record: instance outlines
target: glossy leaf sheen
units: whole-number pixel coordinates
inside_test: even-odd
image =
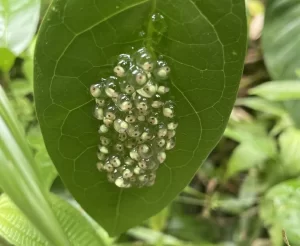
[[[235,99],[244,61],[246,38],[246,26],[244,0],[213,0],[207,1],[185,0],[130,0],[118,1],[90,0],[84,1],[78,0],[68,1],[58,0],[53,2],[42,25],[36,47],[35,72],[35,93],[37,112],[47,149],[65,184],[84,209],[112,235],[118,234],[156,213],[169,203],[188,183],[205,158],[220,139],[225,127]],[[178,114],[180,118],[176,149],[168,153],[166,164],[160,167],[155,186],[148,188],[122,190],[107,182],[105,175],[96,170],[96,154],[99,137],[97,133],[99,122],[92,117],[94,102],[89,94],[89,86],[102,77],[112,73],[112,57],[128,51],[130,46],[141,47],[148,36],[140,37],[141,23],[147,25],[152,12],[159,12],[164,15],[168,28],[159,45],[153,46],[156,52],[163,55],[172,68],[172,90],[178,105]]]
[[[24,51],[31,41],[36,31],[37,25],[39,20],[40,4],[40,0],[0,0],[0,47],[6,47],[16,55],[18,55]]]

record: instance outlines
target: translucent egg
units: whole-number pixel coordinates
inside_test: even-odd
[[[152,107],[156,109],[157,109],[163,106],[164,104],[164,103],[160,95],[159,94],[155,94],[153,97],[153,102],[152,100],[151,107]]]
[[[150,187],[154,185],[155,183],[155,178],[154,180],[150,180],[144,185]]]
[[[96,106],[94,111],[94,115],[96,119],[101,120],[103,120],[104,117],[103,108]]]
[[[155,149],[160,149],[164,148],[166,144],[166,140],[163,138],[155,138],[153,144]]]
[[[168,139],[166,142],[166,150],[170,150],[174,148],[175,146],[175,142],[176,144],[175,138],[171,138],[173,139]]]
[[[130,183],[125,182],[123,178],[124,177],[119,177],[119,178],[115,180],[115,185],[121,188],[127,188],[131,187]]]
[[[114,145],[114,149],[119,152],[123,152],[124,150],[124,145],[120,142],[119,142]]]
[[[115,179],[114,174],[110,173],[108,173],[107,176],[107,178],[110,183],[114,183],[115,181]]]
[[[105,86],[104,82],[100,82],[100,83],[92,85],[91,84],[90,91],[91,95],[96,98],[105,97],[106,97],[105,90]]]
[[[176,131],[174,130],[168,130],[167,134],[167,138],[170,139],[174,137],[175,137],[176,133]]]
[[[131,159],[138,161],[141,160],[141,157],[138,152],[136,148],[133,148],[130,152],[129,154]]]
[[[145,158],[147,159],[153,156],[153,151],[150,145],[144,144],[142,144],[137,147],[137,151],[139,155],[141,158]]]
[[[118,95],[118,85],[117,78],[112,76],[110,77],[106,80],[105,87],[105,92],[108,97],[112,98],[116,98]]]
[[[109,160],[109,163],[114,167],[119,167],[122,163],[121,162],[121,158],[120,160],[119,156],[114,156],[116,155],[112,156],[111,156]]]
[[[134,168],[134,173],[137,175],[144,173],[144,170],[143,170],[138,166]]]
[[[105,118],[106,118],[113,121],[115,120],[118,112],[118,109],[114,104],[110,103],[107,108],[104,109],[104,114]]]
[[[132,124],[131,126],[130,124],[127,130],[127,133],[129,137],[135,138],[139,137],[142,133],[142,126],[139,124]]]
[[[131,124],[135,122],[136,120],[136,116],[133,114],[129,114],[125,116],[125,120],[126,122]]]
[[[98,133],[102,135],[107,133],[109,130],[109,129],[106,125],[102,124],[99,128]]]
[[[167,135],[167,131],[168,131],[166,126],[164,125],[166,124],[161,123],[158,125],[157,136],[160,138],[162,138],[166,136]]]
[[[151,104],[151,101],[149,99],[137,94],[134,100],[135,105],[138,110],[143,110],[145,111],[149,109]]]
[[[100,141],[102,145],[107,146],[111,143],[111,140],[108,138],[104,136],[100,136]]]
[[[104,154],[108,154],[109,152],[108,148],[106,146],[100,145],[99,144],[98,148],[100,152]]]
[[[106,100],[103,98],[96,98],[96,105],[99,107],[103,108],[106,104]]]
[[[105,117],[104,116],[103,123],[108,127],[112,126],[114,121],[109,119]]]
[[[130,97],[125,94],[120,94],[117,99],[116,104],[118,108],[122,111],[126,112],[131,110],[133,106],[132,102]]]
[[[139,161],[138,164],[139,167],[144,170],[147,170],[147,165],[146,161],[142,159],[142,160]]]
[[[131,95],[132,94],[135,92],[135,88],[125,80],[123,81],[122,81],[119,83],[121,92],[127,94]]]
[[[103,171],[104,169],[104,163],[102,162],[97,162],[97,168],[99,171]]]
[[[162,94],[162,95],[168,93],[170,90],[170,88],[165,86],[159,86],[157,90],[157,93]]]
[[[132,138],[130,138],[126,140],[124,144],[125,147],[129,149],[130,149],[134,148],[136,144],[136,140]]]
[[[129,126],[127,122],[126,122],[121,119],[116,119],[114,122],[114,129],[119,133],[125,133],[128,128],[128,126]]]
[[[140,175],[138,178],[139,181],[143,184],[149,181],[149,179],[147,175]]]
[[[149,181],[154,181],[156,178],[156,174],[152,172],[153,173],[148,174]]]
[[[154,156],[150,157],[152,158],[145,159],[145,160],[147,164],[147,169],[153,171],[157,170],[157,168],[158,168],[160,164],[156,157]]]
[[[158,125],[160,121],[160,115],[157,113],[153,113],[149,115],[147,120],[149,124],[150,123],[152,125]]]
[[[118,61],[114,68],[114,72],[117,77],[122,77],[126,76],[126,72],[128,71],[132,64],[132,62],[130,56],[131,55],[123,54],[118,57]]]
[[[127,139],[127,134],[125,133],[119,133],[118,135],[118,139],[123,142]]]
[[[104,170],[111,173],[115,170],[114,169],[113,165],[112,165],[108,162],[106,162],[104,166]]]
[[[157,155],[157,160],[162,164],[166,159],[166,153],[164,152],[159,152]]]
[[[138,90],[137,89],[137,93],[138,93],[143,96],[149,98],[153,97],[157,91],[158,87],[156,83],[155,83],[151,80],[149,80],[145,85],[144,87]]]
[[[123,172],[123,177],[124,179],[128,179],[132,177],[133,176],[133,172],[129,169],[125,169]]]
[[[139,89],[141,88],[147,83],[148,79],[147,74],[140,68],[136,66],[134,66],[130,68],[127,78],[127,80],[131,86],[132,85],[135,89]]]
[[[133,166],[135,163],[135,161],[128,156],[126,156],[124,160],[124,163],[128,166]]]
[[[170,130],[175,130],[178,126],[178,121],[176,117],[174,117],[168,121],[167,124],[167,128]]]
[[[163,109],[163,115],[168,118],[173,118],[175,115],[175,103],[171,101],[166,101],[168,102],[165,102]]]
[[[167,62],[162,61],[158,61],[157,64],[157,69],[156,67],[154,74],[155,72],[155,76],[157,79],[164,80],[168,78],[169,74],[171,71],[170,67],[165,63]]]
[[[152,55],[146,48],[142,48],[138,50],[133,56],[138,66],[140,66],[144,70],[148,72],[150,72],[153,70],[155,62],[154,55]]]
[[[102,161],[106,160],[107,157],[106,154],[105,154],[101,152],[97,152],[97,156],[98,160]]]
[[[147,127],[149,126],[145,127],[143,132],[141,136],[141,139],[145,141],[150,140],[155,136],[155,130],[157,130],[153,127]]]

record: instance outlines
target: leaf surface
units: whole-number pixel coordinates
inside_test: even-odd
[[[0,0],[0,46],[8,49],[16,55],[21,54],[27,47],[31,41],[36,31],[37,25],[39,20],[40,4],[40,0]]]
[[[4,193],[0,198],[0,235],[2,236],[10,242],[17,246],[29,246],[33,245],[42,246],[50,245],[39,232]],[[93,246],[91,245],[100,246],[105,245],[94,229],[84,217],[73,207],[65,201],[55,195],[51,195],[51,204],[56,215],[60,223],[62,224],[71,245],[84,246]]]
[[[224,130],[235,99],[244,61],[246,38],[246,25],[244,0],[207,1],[185,0],[127,0],[121,1],[115,0],[107,1],[55,0],[51,6],[43,22],[37,42],[35,58],[35,95],[37,112],[47,149],[59,173],[67,187],[82,207],[112,235],[118,234],[158,212],[172,200],[189,182],[198,168],[219,140]],[[177,147],[168,153],[166,164],[160,167],[155,186],[148,188],[122,190],[107,182],[105,174],[96,171],[96,155],[99,138],[97,131],[100,123],[92,117],[94,102],[89,94],[89,87],[102,77],[112,73],[112,58],[130,50],[132,46],[138,48],[146,44],[152,43],[156,54],[164,56],[172,70],[172,92],[175,96],[178,106],[179,124],[177,136]],[[167,32],[162,35],[160,43],[156,43],[156,36],[147,30],[151,15],[157,12],[164,16],[167,26]],[[147,32],[146,36],[141,36],[142,31]]]
[[[300,43],[300,18],[299,14],[300,8],[300,2],[293,0],[273,0],[267,2],[265,18],[265,22],[262,39],[262,44],[266,65],[273,80],[292,80],[300,79],[298,74],[300,66],[300,62],[298,58]],[[300,127],[300,114],[299,116],[300,104],[298,101],[283,102],[298,127]],[[286,90],[291,90],[290,86],[286,84]]]

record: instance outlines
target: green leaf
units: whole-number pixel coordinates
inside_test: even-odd
[[[253,167],[262,167],[265,161],[269,158],[273,156],[275,151],[276,146],[272,139],[268,138],[258,138],[257,142],[249,143],[243,143],[236,147],[229,159],[228,162],[225,177],[227,179],[232,177],[236,175],[241,171],[245,171]]]
[[[37,112],[47,149],[61,177],[69,190],[82,207],[112,235],[116,235],[148,218],[161,210],[187,185],[196,171],[218,141],[223,132],[235,99],[244,61],[246,38],[246,24],[244,0],[209,1],[181,0],[140,0],[108,1],[54,0],[41,27],[36,46],[35,61],[35,95]],[[177,148],[168,154],[167,161],[158,171],[156,184],[150,188],[122,190],[107,182],[105,174],[97,172],[96,168],[99,120],[95,120],[92,115],[94,103],[89,94],[89,86],[112,71],[112,58],[129,50],[131,46],[138,48],[146,44],[153,44],[153,50],[159,55],[163,55],[172,68],[172,91],[178,104],[179,125],[177,139]],[[164,15],[167,26],[167,32],[161,36],[161,42],[157,43],[157,37],[151,31],[152,25],[148,23],[153,12],[159,12]],[[141,22],[150,28],[146,36],[141,36],[142,29]]]
[[[294,179],[279,184],[273,187],[268,192],[265,196],[261,203],[260,208],[260,215],[266,226],[268,226],[271,232],[273,231],[273,236],[278,236],[277,241],[280,238],[277,233],[281,235],[281,230],[285,230],[290,241],[291,245],[298,245],[300,238],[299,230],[300,224],[300,213],[299,215],[300,206],[299,202],[300,196],[299,190],[300,186],[300,179]],[[273,244],[276,245],[282,245],[280,244]],[[272,241],[276,242],[276,240]]]
[[[299,100],[300,98],[300,81],[274,81],[270,82],[267,82],[253,88],[249,90],[249,94],[254,95],[256,95],[269,100],[274,101],[282,101],[295,100]]]
[[[296,176],[300,174],[300,165],[299,167],[300,159],[300,154],[299,150],[300,142],[300,130],[293,128],[289,128],[283,132],[279,137],[280,157],[280,162],[282,170],[282,172],[288,175],[291,175]]]
[[[15,60],[15,56],[11,51],[6,48],[1,48],[0,46],[0,58],[1,56],[0,63],[0,69],[4,71],[4,72],[8,72],[11,68],[13,65]]]
[[[44,239],[43,237],[6,195],[2,195],[0,198],[0,236],[2,236],[10,242],[17,246],[30,246],[34,245],[39,246],[49,245],[49,242]],[[63,228],[65,233],[69,239],[70,245],[75,246],[93,246],[91,245],[100,246],[105,245],[101,238],[99,238],[98,234],[90,224],[78,211],[65,201],[55,195],[51,195],[51,202],[54,212]]]
[[[297,71],[300,67],[300,62],[298,58],[300,43],[299,35],[300,31],[299,13],[300,7],[300,2],[293,0],[273,0],[267,2],[265,17],[265,22],[262,39],[262,49],[264,53],[265,62],[272,79],[277,80],[291,80],[298,79]],[[299,102],[293,101],[295,102],[285,102],[284,104],[286,108],[292,116],[298,127],[300,127],[300,113],[299,115],[300,106]],[[290,91],[291,87],[286,89]],[[268,94],[272,94],[268,92]]]
[[[268,114],[270,114],[278,117],[282,117],[282,116],[287,114],[287,113],[284,109],[279,103],[266,100],[262,98],[256,97],[248,97],[246,98],[238,98],[235,104],[235,105],[240,106],[244,106],[254,110]]]
[[[300,9],[300,2],[293,0],[273,0],[267,2],[265,17],[265,22],[263,31],[262,42],[265,61],[269,72],[274,80],[288,79],[297,79],[296,71],[300,68],[300,62],[297,55],[300,50],[300,41],[299,37],[300,25],[299,21],[300,19],[299,13]]]
[[[148,222],[150,228],[156,231],[162,231],[166,228],[167,224],[167,222],[169,215],[169,207],[166,207],[157,214],[156,215],[151,217]]]
[[[30,43],[36,31],[37,26],[39,19],[40,4],[40,0],[0,0],[0,48],[4,47],[8,49],[13,53],[17,55],[21,54]]]
[[[6,194],[8,194],[13,201],[28,218],[53,245],[68,245],[67,240],[54,214],[49,202],[48,192],[41,176],[39,167],[35,162],[32,156],[31,151],[26,144],[24,135],[21,129],[4,92],[0,86],[0,164],[0,186]]]

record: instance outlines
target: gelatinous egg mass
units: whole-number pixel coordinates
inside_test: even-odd
[[[165,61],[155,59],[151,52],[145,48],[141,48],[132,54],[123,54],[119,56],[112,71],[112,76],[105,78],[101,78],[99,82],[91,85],[90,92],[96,103],[93,114],[100,122],[98,131],[99,135],[99,143],[97,156],[99,161],[95,164],[99,171],[107,174],[108,181],[113,183],[120,188],[141,187],[152,186],[155,182],[157,169],[167,160],[168,151],[175,147],[175,143],[176,129],[178,125],[176,117],[176,105],[170,94],[169,76],[171,69]]]

